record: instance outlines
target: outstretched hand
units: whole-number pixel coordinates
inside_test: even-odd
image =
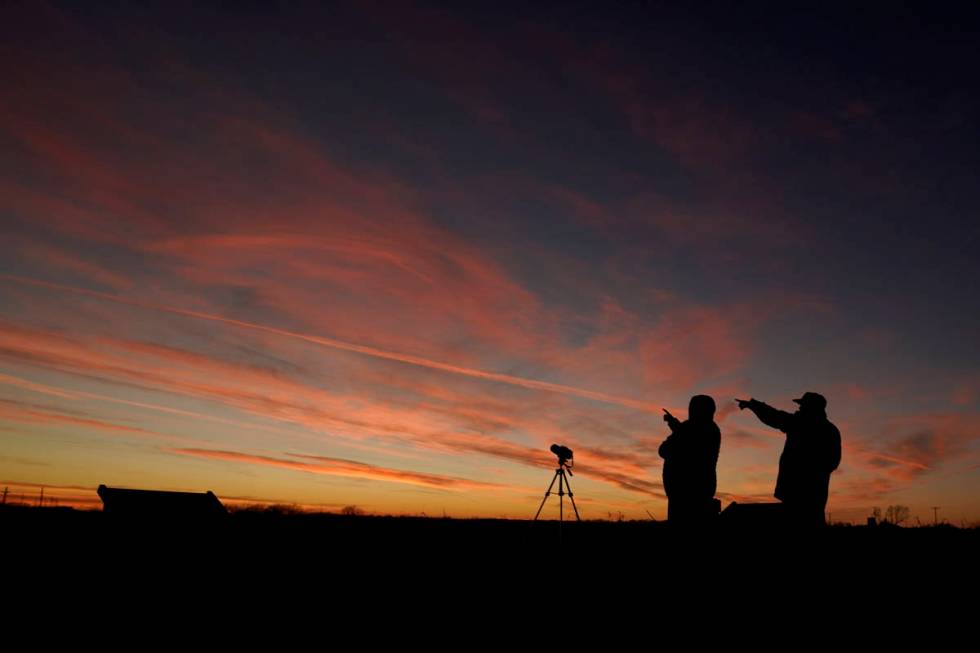
[[[747,400],[737,399],[736,397],[735,401],[740,409],[743,410],[749,406],[752,400]]]

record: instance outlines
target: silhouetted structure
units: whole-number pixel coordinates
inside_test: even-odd
[[[200,493],[112,488],[100,484],[97,492],[103,503],[103,512],[114,517],[122,517],[136,519],[199,520],[216,518],[227,514],[227,510],[213,492]]]
[[[574,495],[570,485],[568,477],[573,475],[572,468],[574,464],[573,451],[564,445],[553,444],[550,449],[558,457],[558,466],[550,484],[534,518],[536,522],[547,499],[550,495],[556,480],[559,484],[559,542],[561,542],[563,517],[563,497],[567,493],[575,513],[576,520],[581,521],[574,499]]]
[[[841,458],[841,436],[836,426],[829,421],[826,414],[826,399],[818,393],[806,392],[801,398],[793,400],[800,406],[796,413],[790,413],[779,410],[757,400],[736,400],[740,409],[750,408],[764,424],[783,431],[786,435],[786,442],[779,463],[779,470],[774,496],[781,501],[786,508],[786,518],[795,525],[816,526],[825,524],[824,512],[829,492],[830,475],[839,465]]]
[[[716,402],[708,395],[697,395],[691,398],[689,405],[689,420],[681,422],[665,410],[664,420],[668,423],[672,432],[659,448],[659,455],[664,458],[663,475],[663,485],[668,498],[668,521],[673,524],[687,525],[708,523],[718,512],[720,503],[714,499],[717,484],[716,468],[720,447],[720,430],[713,420]]]

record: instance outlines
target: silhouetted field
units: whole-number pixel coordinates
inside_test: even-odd
[[[513,569],[544,564],[604,573],[641,569],[651,573],[672,574],[686,568],[754,566],[871,574],[880,564],[906,568],[973,567],[980,540],[980,530],[945,526],[916,528],[835,526],[812,532],[720,526],[703,531],[676,533],[663,521],[595,521],[569,522],[487,519],[449,519],[414,517],[355,516],[270,509],[235,510],[218,520],[192,521],[156,517],[140,520],[113,517],[99,511],[5,506],[0,509],[0,527],[7,542],[29,559],[59,551],[59,560],[68,552],[80,560],[108,565],[196,564],[203,560],[260,568],[283,563],[334,567],[340,572],[367,570],[399,572],[422,565],[436,574],[460,563],[467,567]],[[712,564],[697,565],[699,558]]]
[[[360,627],[369,637],[407,637],[422,623],[439,632],[465,624],[472,637],[489,626],[503,634],[533,620],[576,631],[581,619],[592,630],[616,626],[622,636],[683,630],[700,641],[703,631],[721,636],[719,622],[742,620],[740,638],[773,637],[777,623],[806,626],[820,620],[861,625],[878,615],[966,624],[972,612],[980,531],[945,528],[834,527],[810,534],[719,529],[693,534],[673,534],[664,522],[565,522],[560,545],[556,521],[350,516],[258,510],[235,511],[215,523],[116,520],[98,511],[8,506],[0,508],[5,589],[22,606],[47,606],[66,601],[93,623],[143,623],[153,632],[182,627],[189,619],[206,629],[250,633],[254,627],[301,628],[300,622],[323,623],[334,629]]]
[[[98,511],[7,506],[0,508],[5,589],[23,606],[46,606],[67,598],[82,613],[99,618],[120,613],[157,628],[196,612],[197,622],[216,629],[222,623],[242,634],[269,614],[303,615],[308,620],[326,619],[334,628],[364,620],[403,623],[469,623],[472,631],[487,624],[522,623],[534,618],[575,625],[579,614],[594,627],[624,622],[625,633],[648,627],[667,633],[695,614],[705,628],[723,618],[773,619],[779,613],[787,623],[807,623],[830,616],[860,624],[875,614],[912,614],[965,624],[973,604],[959,597],[975,592],[978,531],[944,527],[919,529],[835,527],[807,534],[719,529],[693,534],[674,534],[665,523],[589,521],[563,524],[560,545],[557,521],[351,516],[256,510],[234,511],[218,522],[190,523],[165,520],[118,520]],[[810,610],[813,604],[827,607],[827,616]],[[405,631],[397,629],[377,634],[402,637]]]

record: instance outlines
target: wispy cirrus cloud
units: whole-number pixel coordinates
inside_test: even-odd
[[[203,458],[277,467],[310,473],[344,477],[386,481],[451,490],[492,490],[503,489],[503,486],[447,476],[387,468],[356,461],[301,454],[291,454],[295,457],[303,460],[256,455],[239,452],[204,449],[182,448],[170,450],[172,453]]]
[[[449,364],[417,356],[379,349],[374,347],[301,333],[200,312],[150,304],[98,292],[9,275],[0,275],[0,278],[19,283],[33,284],[145,308],[149,308],[188,317],[223,323],[231,326],[256,330],[288,338],[292,338],[327,347],[384,359],[485,380],[510,384],[536,390],[563,393],[583,398],[613,403],[648,411],[656,410],[651,404],[590,390],[554,383]]]
[[[514,444],[504,438],[480,434],[485,429],[504,429],[542,435],[549,433],[574,443],[575,437],[562,437],[554,422],[533,416],[533,404],[502,402],[482,410],[472,407],[474,399],[465,394],[449,393],[439,384],[428,388],[432,393],[400,405],[363,395],[353,398],[289,379],[279,372],[252,365],[232,364],[203,355],[149,343],[102,338],[90,345],[59,335],[8,327],[0,333],[0,346],[5,356],[42,365],[58,371],[90,375],[132,383],[145,388],[226,404],[260,417],[354,438],[383,438],[397,442],[407,442],[427,450],[492,456],[536,467],[550,466],[540,448]],[[647,491],[648,467],[656,463],[656,459],[642,453],[607,448],[588,451],[594,466],[584,468],[587,476],[633,490]],[[350,405],[352,399],[361,405],[352,411]],[[415,391],[426,390],[426,385],[416,385]],[[465,424],[466,432],[458,431]]]
[[[79,429],[131,435],[147,436],[157,438],[167,436],[146,429],[77,415],[68,414],[32,404],[23,404],[7,400],[0,400],[0,420],[5,420],[31,424],[45,424],[75,427]]]

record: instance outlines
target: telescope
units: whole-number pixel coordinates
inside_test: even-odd
[[[565,446],[557,444],[553,444],[549,449],[558,457],[559,465],[562,466],[571,466],[573,463],[573,451],[569,448]],[[568,473],[572,473],[570,469]]]
[[[575,513],[576,519],[580,521],[580,519],[568,477],[572,475],[573,457],[573,451],[568,447],[554,443],[549,450],[558,457],[559,465],[533,520],[537,520],[546,501],[550,495],[556,481],[558,481],[559,488],[558,492],[559,498],[559,542],[561,542],[561,525],[564,519],[563,498],[567,492]]]

